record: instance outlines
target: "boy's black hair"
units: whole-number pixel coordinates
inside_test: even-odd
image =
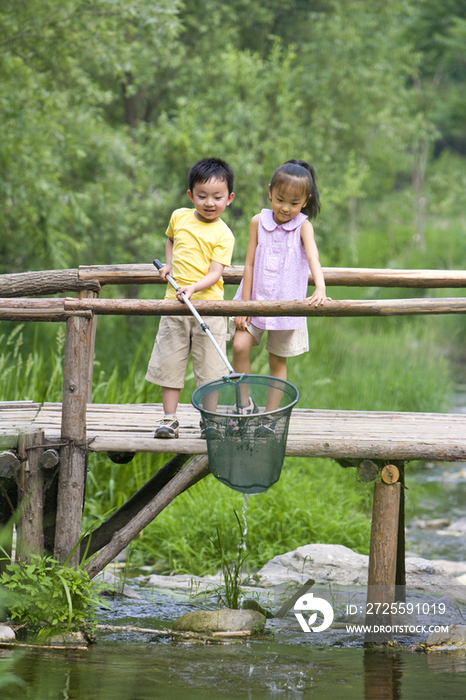
[[[212,179],[216,179],[225,181],[227,185],[229,194],[233,193],[234,177],[234,173],[230,166],[223,160],[216,158],[205,158],[198,161],[190,168],[188,176],[188,189],[192,192],[195,184],[202,184]]]
[[[302,212],[311,218],[315,218],[320,211],[320,198],[316,183],[316,172],[312,165],[305,161],[301,160],[291,159],[281,166],[274,172],[270,185],[271,190],[278,185],[289,186],[293,180],[301,180],[303,185],[302,190],[304,195],[309,196],[307,203],[302,209]]]

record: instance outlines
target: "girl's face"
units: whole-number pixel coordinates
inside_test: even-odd
[[[303,193],[302,182],[297,181],[296,184],[292,183],[274,185],[273,189],[269,186],[269,197],[271,201],[271,208],[273,212],[274,221],[278,224],[283,224],[291,220],[299,213],[306,204],[310,196]]]

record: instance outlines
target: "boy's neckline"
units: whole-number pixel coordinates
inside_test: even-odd
[[[195,219],[199,222],[201,223],[210,224],[220,221],[220,217],[215,218],[217,219],[212,220],[208,220],[203,217],[198,212],[195,208],[193,211]]]

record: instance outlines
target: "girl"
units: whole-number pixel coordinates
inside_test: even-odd
[[[265,209],[251,219],[249,240],[244,270],[244,278],[234,298],[245,300],[300,300],[306,298],[310,304],[321,305],[330,299],[326,294],[324,278],[320,263],[312,225],[308,220],[308,216],[313,218],[320,212],[320,203],[314,168],[307,162],[300,160],[289,160],[275,171],[269,186],[270,209]],[[230,320],[230,331],[233,336],[233,365],[236,372],[249,374],[251,370],[250,357],[251,348],[260,344],[264,330],[268,331],[266,349],[269,353],[270,375],[286,380],[287,372],[287,357],[299,355],[309,350],[306,319],[294,317],[247,317],[239,316]],[[307,297],[309,267],[315,284],[315,290],[311,296]],[[268,393],[266,411],[276,410],[273,392]],[[252,401],[245,396],[247,406],[241,411],[247,413],[256,412]],[[273,422],[269,420],[261,432],[273,432]]]

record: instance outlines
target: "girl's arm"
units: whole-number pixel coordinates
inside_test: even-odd
[[[311,296],[306,298],[310,304],[321,305],[331,298],[326,295],[326,291],[324,277],[322,269],[319,260],[318,250],[314,238],[314,231],[312,225],[309,221],[305,221],[302,225],[301,230],[301,241],[305,252],[315,285],[315,291]]]
[[[242,293],[242,301],[250,301],[252,292],[253,278],[255,254],[258,242],[258,229],[259,215],[257,215],[252,218],[250,225],[249,239],[244,269]],[[246,330],[246,325],[250,323],[251,317],[237,316],[235,319],[235,325],[238,330]]]

